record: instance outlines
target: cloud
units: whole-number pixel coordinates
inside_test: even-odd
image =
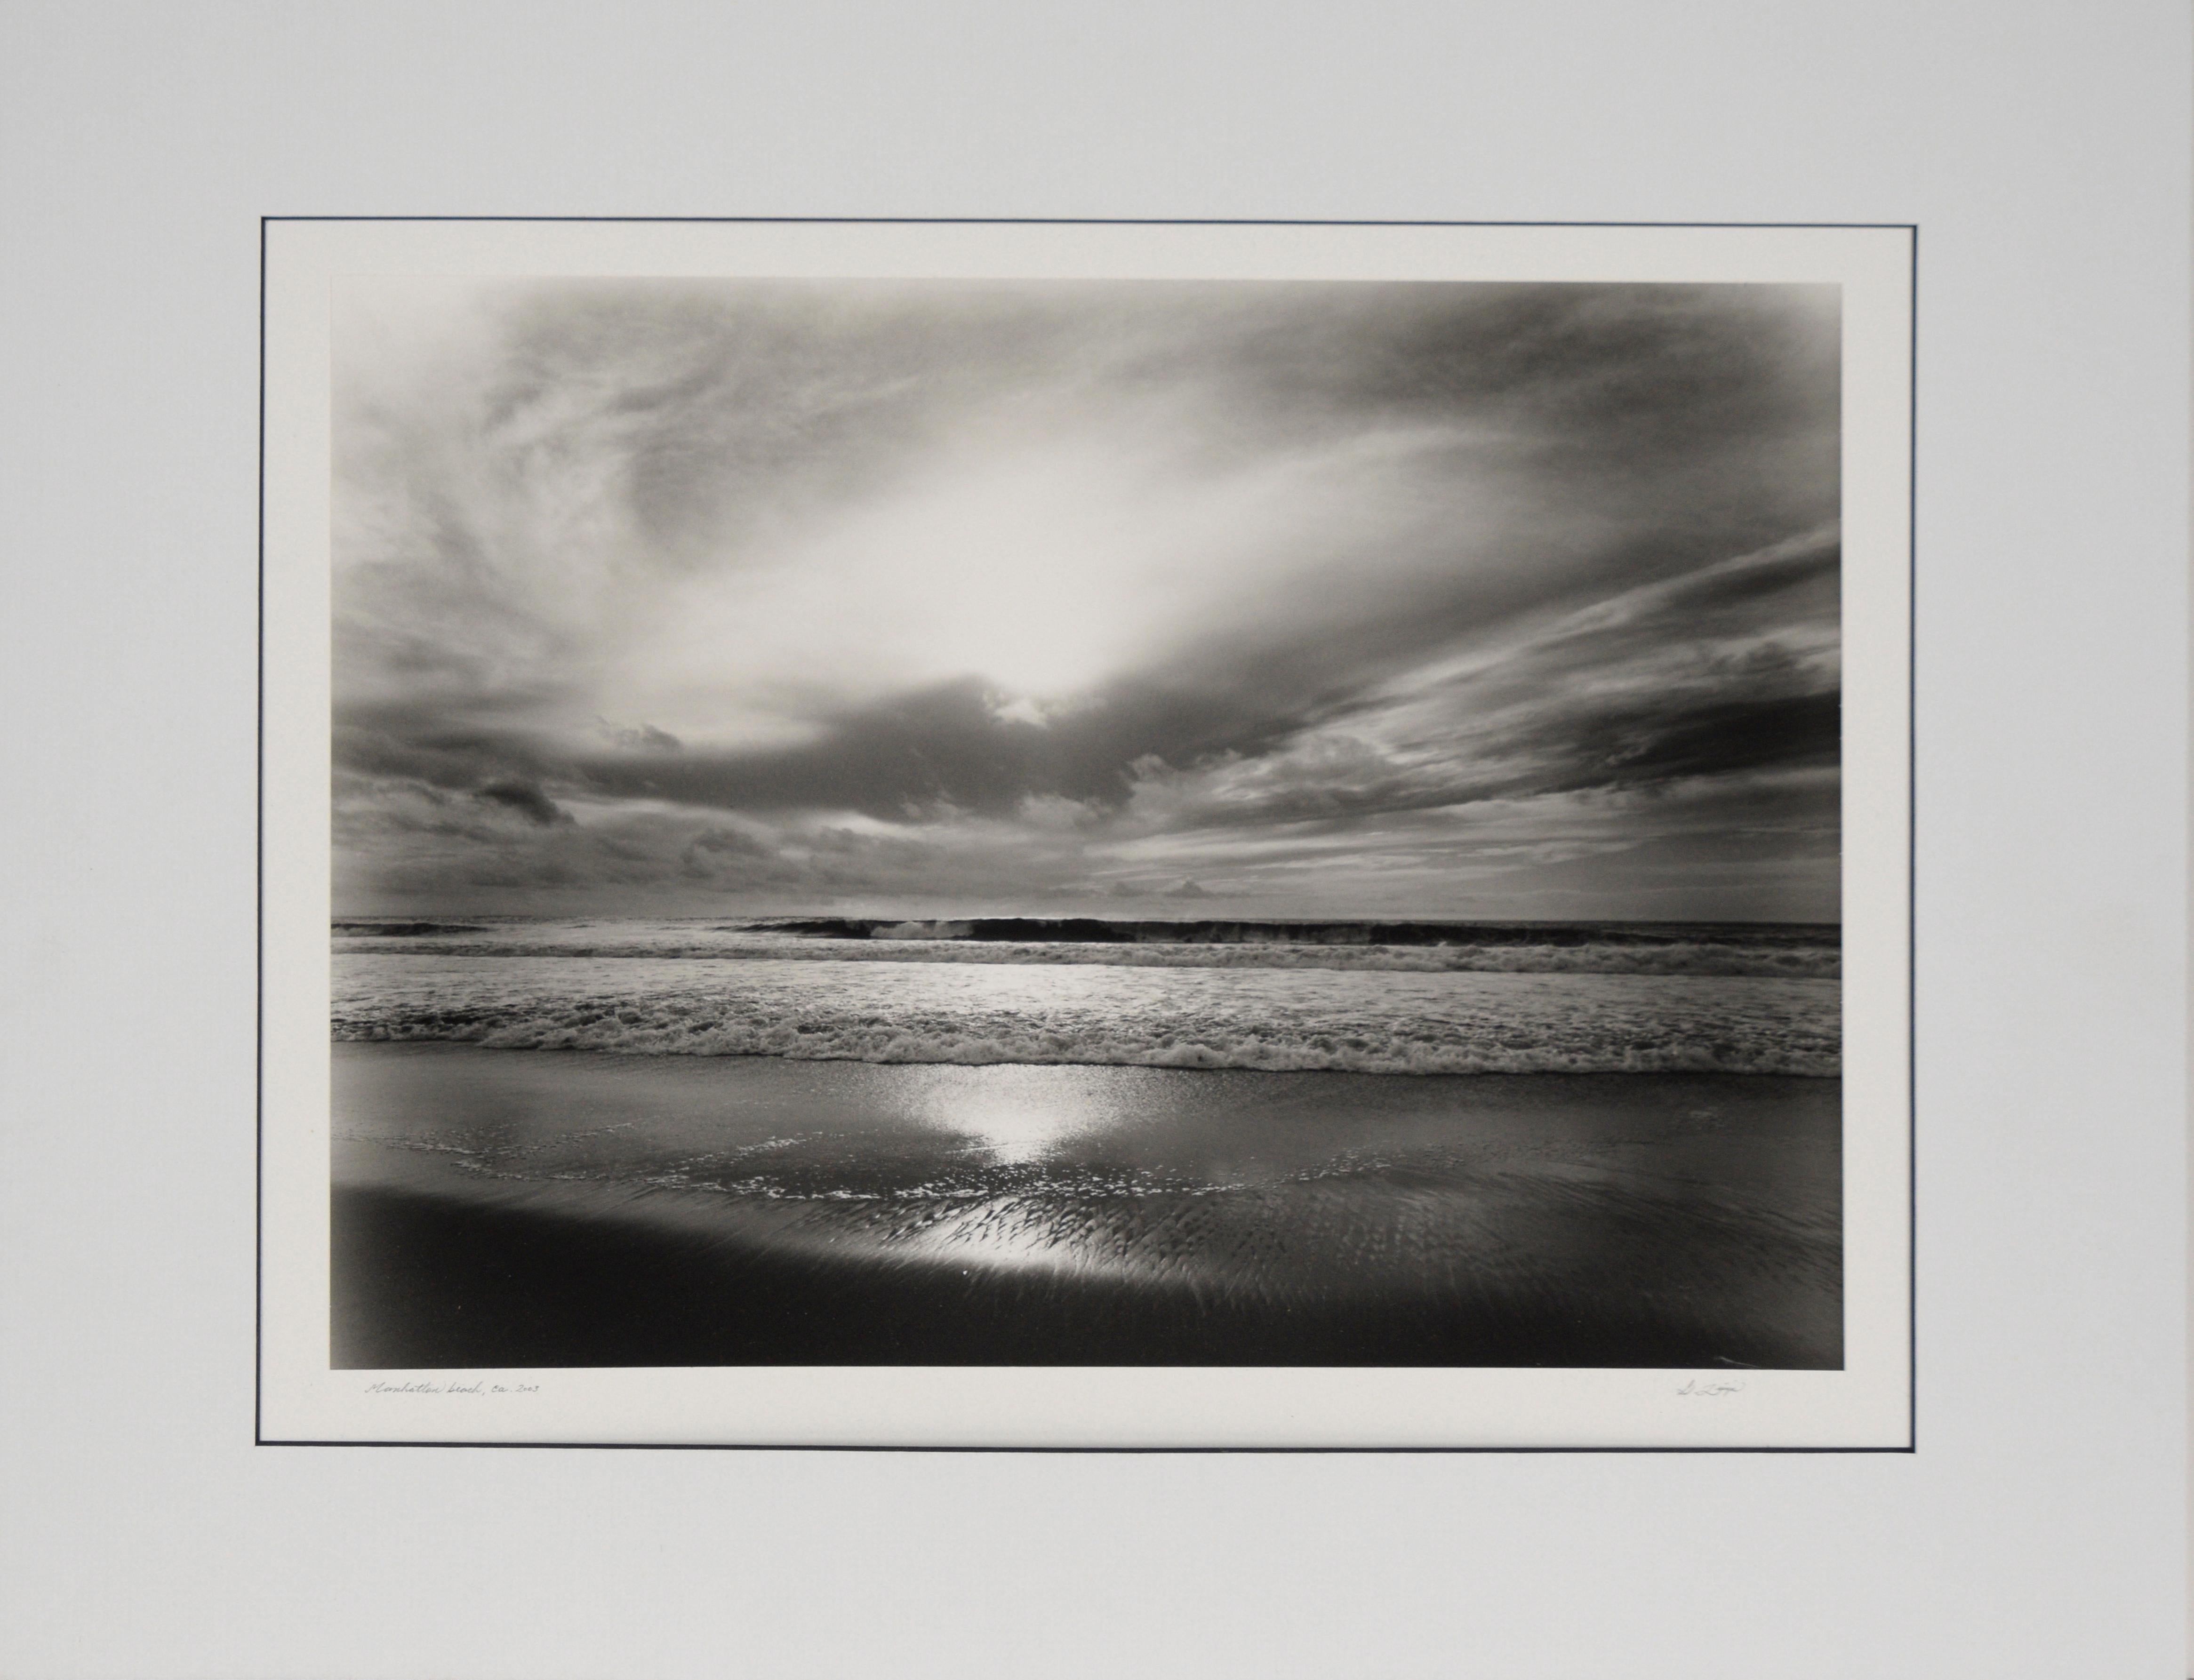
[[[798,744],[753,750],[688,748],[675,764],[583,754],[571,760],[571,772],[606,794],[662,797],[701,806],[758,811],[846,810],[888,820],[949,806],[990,816],[1007,815],[1038,799],[1117,805],[1132,794],[1132,766],[1145,759],[1190,765],[1224,754],[1266,751],[1303,725],[1299,714],[1260,714],[1253,698],[1133,683],[1117,684],[1036,725],[1014,714],[984,680],[970,678],[898,694],[815,719],[810,738]]]
[[[1737,866],[1663,830],[1726,788],[1775,808],[1727,840],[1760,864],[1733,903],[1781,871],[1809,903],[1833,888],[1813,791],[1838,762],[1838,347],[1834,293],[1811,288],[1009,283],[359,282],[338,295],[335,743],[344,875],[360,893],[894,893],[911,903],[1162,895],[1167,880],[1329,903],[1444,903],[1471,883],[1632,880],[1621,859],[1662,856],[1704,903]]]
[[[549,827],[571,823],[571,815],[556,805],[537,786],[524,782],[505,781],[489,783],[478,789],[472,797],[519,812],[537,825]]]
[[[634,726],[620,727],[598,719],[597,722],[601,736],[621,748],[642,750],[679,751],[684,744],[678,737],[667,731],[645,723]]]
[[[1840,749],[1840,698],[1834,692],[1755,700],[1735,699],[1674,709],[1633,705],[1549,725],[1540,738],[1568,760],[1569,769],[1554,784],[1556,789],[1651,785],[1682,777],[1717,776],[1759,767],[1835,763]]]

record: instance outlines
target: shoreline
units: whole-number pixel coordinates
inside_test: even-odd
[[[714,1364],[1835,1367],[1841,1362],[1839,1091],[1830,1080],[1729,1075],[1384,1075],[1070,1067],[979,1067],[564,1053],[531,1056],[454,1044],[337,1044],[332,1362],[345,1369]]]
[[[1735,1081],[1792,1080],[1841,1087],[1842,1070],[1766,1073],[1722,1067],[1549,1068],[1523,1069],[1495,1066],[1475,1069],[1333,1066],[1278,1068],[1193,1062],[1027,1060],[1002,1057],[995,1060],[873,1058],[849,1054],[788,1054],[771,1049],[692,1050],[651,1046],[611,1047],[587,1041],[497,1042],[494,1039],[384,1035],[336,1035],[331,1046],[458,1052],[597,1058],[660,1065],[692,1063],[788,1064],[795,1065],[983,1070],[1037,1068],[1055,1070],[1138,1071],[1220,1078],[1243,1075],[1425,1083],[1453,1080],[1494,1081],[1523,1079],[1551,1081],[1673,1078]]]

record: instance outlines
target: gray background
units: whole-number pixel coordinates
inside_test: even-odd
[[[16,5],[0,42],[0,312],[9,342],[0,447],[7,886],[4,1415],[0,1415],[0,1671],[13,1676],[429,1677],[1015,1673],[2173,1677],[2184,1671],[2183,1094],[2189,43],[2185,9],[2165,3],[1238,5]],[[256,1449],[250,1445],[254,576],[257,217],[323,212],[1915,221],[1921,224],[1920,596],[1920,1451],[1914,1456],[1062,1457]]]

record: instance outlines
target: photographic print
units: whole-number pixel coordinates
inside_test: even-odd
[[[581,1373],[959,1373],[1146,1376],[1422,1373],[1634,1374],[1701,1409],[1853,1364],[1852,1208],[1847,292],[1842,279],[993,272],[338,273],[326,309],[325,1375],[365,1396],[492,1402]],[[1894,881],[1875,946],[1902,951]]]

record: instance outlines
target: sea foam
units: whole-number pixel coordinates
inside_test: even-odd
[[[1399,1074],[1717,1072],[1835,1076],[1841,1067],[1839,986],[1822,979],[1605,974],[1017,966],[962,962],[588,960],[478,956],[428,960],[362,953],[338,960],[333,1030],[340,1040],[457,1041],[505,1048],[898,1063],[1048,1064]]]

